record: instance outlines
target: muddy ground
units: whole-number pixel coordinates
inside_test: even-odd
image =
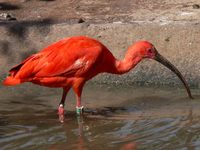
[[[138,40],[147,40],[153,43],[160,53],[169,59],[183,74],[191,87],[200,88],[200,62],[199,58],[200,54],[199,50],[200,48],[200,2],[197,0],[176,0],[171,1],[151,0],[146,1],[142,0],[122,0],[118,1],[100,0],[79,0],[18,0],[14,1],[10,0],[0,0],[0,31],[1,35],[0,44],[0,60],[1,64],[0,69],[0,80],[5,77],[9,68],[18,63],[28,56],[39,51],[43,48],[54,42],[66,37],[78,35],[86,35],[97,39],[107,46],[116,57],[122,59],[128,46]],[[159,85],[167,84],[168,85],[178,85],[182,86],[179,80],[170,71],[153,61],[146,60],[141,63],[129,74],[122,76],[104,75],[98,77],[92,81],[103,83],[123,84],[125,83],[129,84],[150,85],[154,84]]]
[[[8,13],[12,15],[19,21],[35,21],[47,19],[51,20],[53,22],[70,22],[74,23],[81,22],[80,18],[87,22],[94,23],[102,23],[123,22],[146,21],[154,22],[161,21],[195,21],[200,19],[200,5],[199,7],[200,2],[197,0],[147,0],[149,1],[141,0],[119,0],[121,1],[113,0],[57,0],[1,0],[0,3],[0,13]]]

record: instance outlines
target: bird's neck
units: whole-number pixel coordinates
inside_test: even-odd
[[[142,59],[140,56],[132,56],[134,55],[130,56],[129,54],[126,54],[125,58],[122,60],[116,60],[115,63],[115,73],[118,74],[123,74],[129,71],[137,65]]]

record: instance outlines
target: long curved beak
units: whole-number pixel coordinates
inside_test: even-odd
[[[192,94],[191,96],[191,92],[188,85],[186,81],[178,69],[171,63],[165,58],[161,55],[158,53],[157,52],[154,58],[154,59],[165,66],[177,75],[184,85],[187,91],[189,98],[193,99]]]

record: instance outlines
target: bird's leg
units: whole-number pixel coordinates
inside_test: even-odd
[[[82,115],[83,113],[83,108],[84,108],[81,104],[81,97],[83,86],[85,82],[82,80],[80,80],[77,85],[76,83],[73,87],[74,91],[76,94],[76,111],[77,115]]]
[[[58,109],[59,120],[62,124],[64,121],[64,103],[66,98],[66,94],[67,94],[65,90],[63,89],[62,99],[61,99]]]
[[[59,105],[58,110],[59,120],[62,124],[64,121],[64,105],[67,93],[69,90],[69,88],[63,88],[63,91],[62,98]]]
[[[77,98],[76,106],[76,111],[77,115],[79,115],[83,114],[83,108],[85,107],[81,106],[81,97],[77,95],[77,96],[76,100]]]

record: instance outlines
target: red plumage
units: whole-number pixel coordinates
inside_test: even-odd
[[[69,82],[75,83],[77,78],[81,78],[83,82],[91,78],[98,73],[106,71],[106,65],[105,63],[109,62],[104,61],[104,56],[107,55],[114,60],[114,58],[104,45],[93,39],[81,36],[82,37],[77,37],[67,38],[53,44],[44,49],[38,53],[31,56],[26,59],[21,63],[10,70],[10,76],[8,76],[4,82],[4,85],[12,85],[19,84],[25,82],[32,82],[41,85],[52,87],[61,87],[68,86]],[[97,63],[104,63],[104,67],[101,66]],[[80,81],[80,79],[77,80]]]

